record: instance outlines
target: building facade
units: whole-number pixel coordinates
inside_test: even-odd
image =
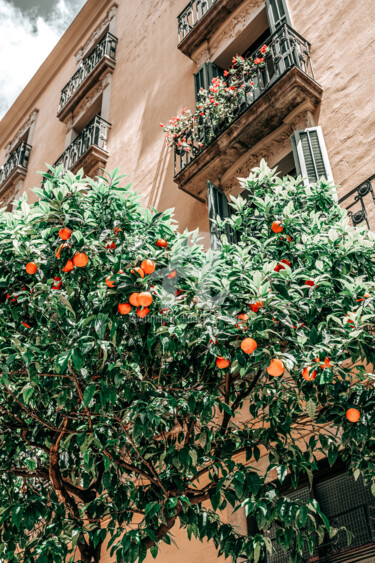
[[[375,229],[374,161],[375,119],[373,96],[375,88],[375,5],[372,0],[204,0],[151,0],[140,2],[128,0],[89,0],[0,123],[0,198],[8,207],[26,190],[30,201],[37,199],[31,189],[42,184],[38,170],[47,170],[46,163],[60,165],[75,172],[82,167],[87,175],[94,176],[104,167],[111,171],[117,165],[141,195],[145,205],[164,209],[173,207],[181,228],[200,229],[205,234],[207,246],[216,244],[214,232],[210,233],[210,218],[229,213],[228,196],[240,193],[238,178],[244,176],[263,159],[284,174],[301,175],[313,181],[322,175],[338,184],[337,194],[342,205],[349,208],[354,225],[366,221],[369,228]],[[259,70],[256,87],[248,97],[245,83],[243,97],[233,117],[218,128],[207,119],[202,126],[207,138],[203,148],[186,132],[189,151],[167,148],[159,123],[167,123],[185,107],[195,108],[199,89],[209,87],[213,77],[223,75],[235,55],[257,56],[263,44],[268,47],[265,63]],[[340,561],[375,562],[375,501],[370,499],[363,487],[341,472],[327,478],[323,470],[315,493],[338,522],[358,529],[358,540]],[[214,546],[188,541],[183,531],[175,531],[178,548],[165,545],[157,559],[163,562],[209,563],[218,559]],[[242,512],[223,515],[246,532],[251,526]],[[327,552],[336,553],[333,546],[305,561],[326,561]],[[289,560],[285,554],[278,553],[268,562],[281,563]],[[103,562],[112,561],[110,554],[103,554]]]

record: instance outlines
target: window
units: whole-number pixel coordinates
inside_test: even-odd
[[[236,243],[236,237],[228,224],[223,231],[221,231],[216,224],[217,218],[224,219],[230,217],[232,213],[232,209],[229,204],[226,195],[210,181],[207,184],[207,201],[209,217],[211,248],[214,250],[220,248],[220,239],[223,234],[226,234],[229,242]]]
[[[201,88],[208,90],[208,89],[212,82],[212,79],[218,76],[221,76],[223,71],[216,65],[210,62],[205,62],[202,66],[197,73],[194,74],[194,78],[195,94],[196,104],[199,100],[198,95]]]
[[[298,489],[290,492],[285,491],[285,495],[293,500],[301,500],[306,503],[312,497],[318,501],[323,512],[328,518],[332,526],[337,528],[344,527],[351,531],[354,536],[351,545],[347,546],[346,531],[340,531],[331,540],[328,535],[321,545],[316,547],[314,552],[311,556],[306,546],[301,563],[310,563],[314,562],[325,563],[336,561],[341,563],[358,562],[363,561],[370,562],[370,558],[375,556],[375,498],[372,494],[370,488],[365,485],[361,477],[356,481],[353,476],[345,472],[343,465],[339,461],[334,468],[330,468],[325,460],[321,465],[319,472],[315,476],[312,491],[307,483],[302,484]],[[268,553],[263,563],[288,563],[290,559],[289,554],[277,546],[275,539],[276,527],[272,527],[270,531],[270,538],[275,550],[271,557]],[[249,518],[248,529],[250,534],[254,528],[254,522]]]
[[[328,180],[333,181],[333,177],[321,127],[314,127],[303,130],[295,131],[291,136],[293,152],[297,173],[303,177],[306,184],[310,182],[317,182],[322,176]]]
[[[266,0],[266,5],[267,15],[271,32],[272,33],[285,23],[291,25],[291,21],[287,5],[285,0]]]

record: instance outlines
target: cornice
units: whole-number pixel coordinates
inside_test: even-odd
[[[83,38],[90,29],[94,29],[98,21],[103,17],[102,14],[108,10],[112,4],[114,4],[113,0],[88,0],[56,45],[15,101],[0,122],[0,147],[3,147],[5,143],[9,142],[9,137],[14,135],[14,131],[18,129],[27,115],[31,113],[35,108],[37,100],[48,85],[54,78],[69,57],[74,57],[74,55],[79,48]]]

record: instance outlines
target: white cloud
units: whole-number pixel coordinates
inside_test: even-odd
[[[74,17],[77,12],[77,1],[74,6],[70,4],[70,0],[58,0],[56,6],[47,18],[35,17],[32,12],[23,12],[18,8],[4,0],[0,0],[0,120],[6,112],[46,58]]]

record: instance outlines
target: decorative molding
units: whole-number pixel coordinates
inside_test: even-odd
[[[5,150],[5,161],[10,154],[16,147],[19,143],[21,139],[30,128],[35,121],[37,117],[39,110],[37,109],[32,112],[27,120],[17,132],[11,141],[6,145]]]
[[[104,31],[110,24],[115,17],[118,9],[118,4],[114,3],[107,12],[106,16],[100,23],[89,37],[84,44],[75,54],[76,62],[78,66],[95,44],[98,40]]]
[[[213,57],[218,55],[217,51],[223,47],[223,43],[232,42],[244,29],[253,19],[257,9],[264,6],[264,0],[247,0],[249,1],[236,12],[227,20],[209,41],[209,50]]]
[[[269,135],[265,137],[258,143],[237,162],[235,166],[226,171],[221,182],[221,189],[228,194],[238,190],[239,187],[238,178],[246,177],[253,166],[258,166],[262,158],[266,160],[271,167],[275,166],[286,154],[292,150],[290,139],[291,134],[298,129],[315,126],[313,114],[314,106],[311,100],[306,100],[298,106],[283,120],[283,124]]]

